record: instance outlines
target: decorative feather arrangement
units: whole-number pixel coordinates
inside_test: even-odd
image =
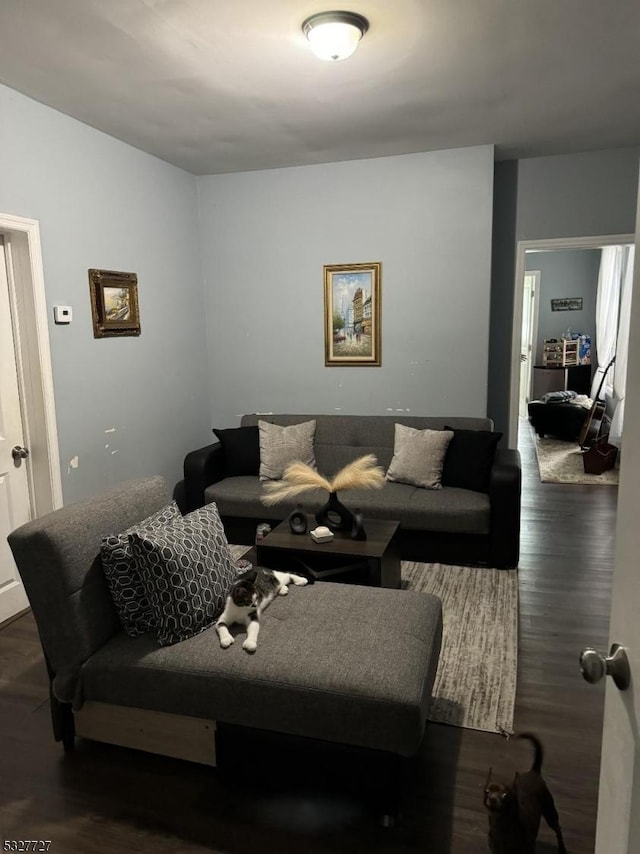
[[[267,494],[262,496],[262,502],[267,505],[273,505],[285,500],[294,498],[301,493],[314,488],[322,488],[331,493],[343,490],[380,488],[384,485],[385,477],[384,471],[377,463],[376,457],[371,453],[353,461],[336,473],[332,479],[327,479],[309,466],[300,462],[293,462],[286,468],[282,480],[265,483],[264,488]]]

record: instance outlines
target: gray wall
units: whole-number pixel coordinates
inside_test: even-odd
[[[533,240],[557,237],[578,237],[596,235],[634,233],[635,227],[639,148],[622,149],[519,160],[516,240]]]
[[[376,413],[411,411],[416,414],[484,415],[486,411],[486,380],[488,359],[493,148],[482,147],[286,169],[199,178],[199,188],[210,361],[209,384],[213,425],[234,427],[240,414],[253,411]],[[382,368],[324,367],[323,264],[382,261]]]
[[[488,410],[499,428],[506,431],[509,424],[511,345],[513,322],[515,271],[515,246],[510,244],[509,237],[513,233],[514,241],[553,238],[635,233],[635,227],[639,148],[622,149],[520,160],[515,170],[509,163],[497,164],[494,221],[503,223],[505,233],[494,250],[492,275],[491,352],[488,379]],[[515,223],[510,217],[515,213]]]
[[[511,354],[513,318],[513,290],[515,271],[518,161],[496,162],[494,169],[494,193],[491,297],[489,371],[487,384],[488,414],[494,421],[496,428],[506,434],[508,429]]]
[[[527,252],[525,258],[525,267],[527,271],[540,270],[538,333],[535,360],[537,364],[541,364],[544,339],[555,337],[559,338],[569,327],[573,333],[584,333],[590,335],[595,347],[595,313],[598,277],[600,265],[601,249],[579,249],[575,250],[559,250],[539,252]],[[559,311],[551,311],[551,300],[565,297],[583,297],[583,310]]]
[[[3,164],[0,186],[0,211],[39,220],[40,225],[51,344],[64,499],[68,503],[125,478],[156,473],[165,475],[172,486],[180,477],[184,453],[210,440],[206,376],[206,347],[197,212],[196,178],[0,85],[0,148]],[[140,338],[93,339],[87,270],[92,267],[137,272],[142,331]],[[71,326],[55,326],[52,317],[54,304],[72,304],[75,318]],[[77,456],[78,468],[68,465]]]

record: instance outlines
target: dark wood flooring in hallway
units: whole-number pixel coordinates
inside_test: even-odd
[[[408,787],[402,825],[388,831],[377,827],[357,799],[336,795],[294,775],[283,781],[278,773],[255,773],[250,761],[241,770],[248,784],[224,784],[208,767],[83,741],[67,756],[51,737],[46,673],[32,616],[27,614],[0,630],[0,840],[51,840],[51,854],[120,854],[125,851],[163,854],[299,852],[486,852],[487,823],[481,796],[489,766],[497,776],[507,776],[531,763],[526,745],[489,734],[430,724],[423,751]],[[578,654],[586,644],[606,649],[617,492],[616,487],[542,484],[539,480],[532,434],[527,423],[522,426],[523,489],[519,631],[520,637],[515,729],[537,733],[546,745],[545,774],[559,810],[568,850],[573,854],[590,854],[594,845],[604,685],[588,686],[579,673]],[[555,852],[555,836],[543,826],[537,852]]]

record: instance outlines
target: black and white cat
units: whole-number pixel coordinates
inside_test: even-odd
[[[259,617],[276,595],[287,595],[289,591],[288,585],[302,586],[307,584],[309,580],[301,575],[255,567],[235,582],[228,594],[224,611],[215,625],[220,641],[220,645],[224,650],[236,641],[229,631],[229,627],[237,623],[244,624],[247,628],[247,636],[243,644],[243,649],[251,653],[255,652],[260,628]]]

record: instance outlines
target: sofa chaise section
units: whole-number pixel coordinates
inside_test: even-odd
[[[278,597],[263,616],[258,651],[249,656],[238,643],[222,651],[214,627],[172,646],[159,646],[152,632],[132,639],[122,630],[102,570],[100,552],[102,537],[127,530],[161,509],[169,500],[167,485],[161,477],[127,481],[93,498],[52,512],[13,531],[8,538],[35,616],[51,680],[51,707],[55,738],[70,748],[74,740],[74,718],[82,719],[87,709],[103,708],[104,731],[94,722],[90,738],[137,747],[116,729],[120,718],[131,733],[131,714],[146,711],[170,719],[172,730],[166,734],[167,750],[160,744],[156,751],[173,755],[177,720],[220,723],[372,749],[403,757],[416,752],[424,731],[441,642],[442,620],[440,600],[427,594],[325,583],[294,589],[285,597]],[[213,735],[209,750],[214,757]]]
[[[120,633],[91,657],[82,668],[83,699],[211,719],[249,727],[376,749],[408,756],[416,752],[424,732],[437,660],[430,653],[440,646],[441,622],[431,597],[420,594],[326,583],[319,583],[281,597],[263,614],[258,653],[249,657],[238,642],[223,652],[212,629],[171,647],[159,647],[149,634],[133,641]]]

